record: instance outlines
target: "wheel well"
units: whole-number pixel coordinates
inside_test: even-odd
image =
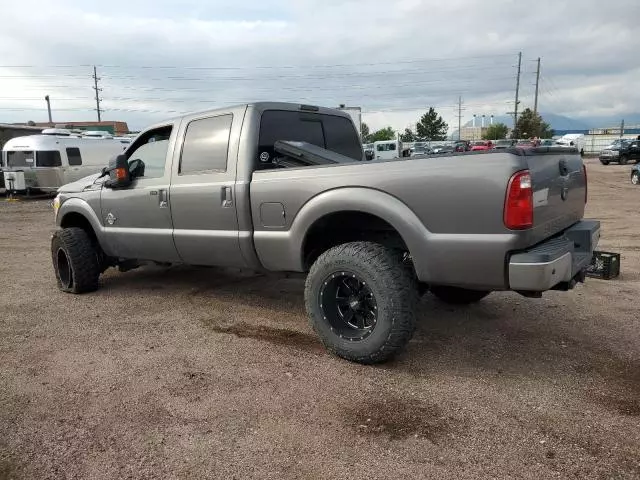
[[[384,220],[374,215],[358,211],[345,211],[327,215],[317,220],[311,227],[307,233],[303,245],[303,259],[305,270],[308,270],[318,257],[328,249],[341,244],[356,241],[372,241],[393,248],[408,251],[406,244],[395,228]]]
[[[74,212],[70,212],[65,215],[62,220],[60,224],[62,228],[68,228],[75,227],[80,228],[86,231],[89,235],[95,244],[98,245],[97,237],[93,228],[91,224],[87,218],[81,214]]]

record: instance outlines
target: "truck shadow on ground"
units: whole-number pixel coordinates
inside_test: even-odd
[[[622,358],[582,331],[578,320],[566,307],[551,300],[543,301],[523,298],[511,293],[496,293],[475,305],[460,307],[447,306],[428,294],[420,301],[417,330],[406,351],[384,367],[417,375],[425,375],[446,369],[450,373],[464,375],[474,374],[502,377],[514,375],[539,376],[576,376],[591,381],[595,378],[607,385],[608,395],[594,397],[623,415],[640,415],[640,361]],[[307,325],[303,297],[305,281],[297,277],[289,278],[210,268],[175,267],[171,268],[146,267],[126,274],[107,274],[103,280],[105,294],[135,290],[139,295],[150,294],[161,295],[165,301],[176,302],[186,298],[195,309],[202,307],[203,315],[199,317],[205,326],[215,332],[254,339],[315,354],[324,352],[319,340]],[[242,319],[230,321],[227,316],[204,313],[212,306],[220,309],[259,308],[261,318],[275,316],[275,325],[269,321],[252,321],[249,311]]]

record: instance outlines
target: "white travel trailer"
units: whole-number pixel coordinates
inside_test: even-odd
[[[103,138],[82,138],[63,131],[52,130],[45,130],[45,134],[17,137],[9,140],[3,147],[1,162],[5,187],[8,191],[19,192],[35,190],[45,192],[54,192],[61,186],[98,172],[107,165],[112,157],[121,153],[130,143],[129,139]]]

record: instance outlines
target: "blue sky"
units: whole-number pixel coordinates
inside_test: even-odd
[[[301,101],[333,106],[344,103],[363,107],[365,121],[375,128],[390,125],[402,130],[433,104],[449,123],[457,123],[455,105],[461,95],[464,103],[463,123],[475,114],[501,115],[513,109],[517,52],[523,51],[522,108],[533,104],[535,59],[542,56],[541,110],[578,118],[605,117],[617,118],[640,111],[638,23],[640,4],[637,0],[536,1],[534,9],[531,3],[513,0],[428,2],[417,0],[376,1],[338,0],[259,1],[112,2],[24,1],[2,6],[3,27],[0,32],[0,121],[46,120],[43,95],[51,95],[55,121],[94,119],[91,83],[92,64],[98,66],[105,118],[126,120],[135,129],[177,113],[257,100]]]

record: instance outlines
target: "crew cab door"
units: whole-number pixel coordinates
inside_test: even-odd
[[[241,253],[236,205],[236,165],[238,154],[238,144],[243,118],[242,112],[237,109],[206,114],[194,115],[183,119],[180,129],[170,189],[171,209],[174,231],[173,236],[178,253],[183,262],[194,265],[245,267],[246,263]]]
[[[102,219],[105,229],[105,250],[109,255],[128,259],[152,260],[162,262],[180,262],[173,240],[169,190],[173,149],[175,144],[177,125],[166,125],[142,133],[125,153],[130,162],[137,159],[144,161],[144,170],[142,175],[134,179],[129,187],[117,189],[103,188],[101,192],[101,209]]]

